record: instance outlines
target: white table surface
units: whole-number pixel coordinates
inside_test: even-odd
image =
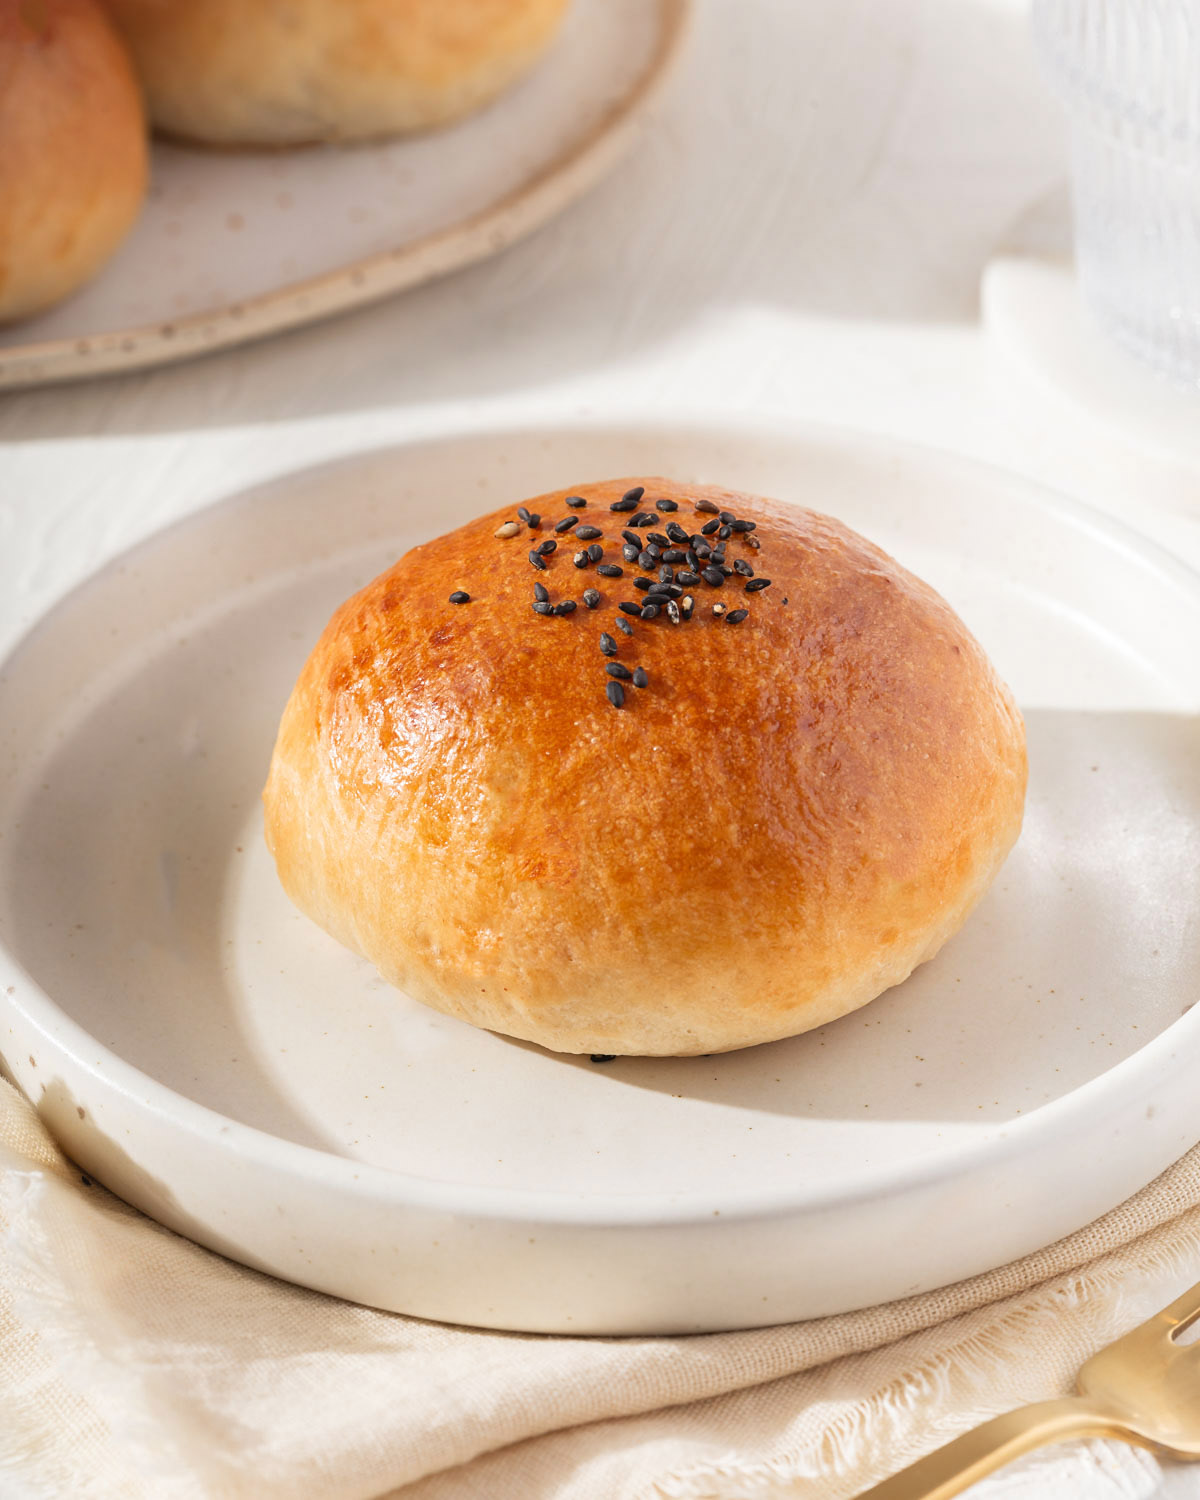
[[[157,372],[7,397],[0,411],[0,650],[86,572],[161,525],[234,490],[287,470],[367,446],[486,425],[654,413],[828,421],[908,438],[1000,464],[1065,490],[1121,517],[1200,567],[1200,473],[1181,458],[1141,450],[1132,438],[1047,394],[990,344],[979,322],[979,280],[989,258],[1001,252],[1060,253],[1068,246],[1063,123],[1031,56],[1023,6],[1004,0],[702,0],[682,63],[637,152],[604,186],[530,241],[477,268],[379,306],[256,346]],[[1200,1476],[1121,1449],[1094,1446],[978,1487],[979,1496],[1200,1496]]]

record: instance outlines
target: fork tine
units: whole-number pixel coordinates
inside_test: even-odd
[[[1164,1322],[1173,1330],[1182,1326],[1186,1327],[1200,1316],[1200,1283],[1197,1283],[1182,1294],[1166,1307],[1149,1319],[1142,1326],[1146,1328],[1160,1328]]]

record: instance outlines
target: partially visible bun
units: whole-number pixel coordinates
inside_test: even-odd
[[[106,0],[134,52],[155,126],[186,139],[224,145],[286,145],[380,137],[440,125],[486,104],[522,75],[543,52],[562,18],[568,0],[287,0]]]
[[[74,291],[102,266],[129,231],[144,197],[147,175],[146,130],[139,89],[126,51],[95,0],[0,0],[0,321],[39,312]]]
[[[526,502],[541,524],[530,532],[511,506],[416,548],[337,610],[301,674],[284,713],[265,794],[266,833],[284,887],[301,909],[417,999],[475,1024],[571,1053],[695,1055],[787,1037],[838,1018],[903,980],[955,932],[992,880],[1020,831],[1027,768],[1021,717],[981,648],[944,600],[873,545],[828,516],[727,491],[647,477],[638,540],[665,533],[667,562],[623,560],[621,531],[631,516],[610,509],[635,480],[588,484]],[[727,538],[729,576],[685,584],[695,610],[634,617],[617,606],[654,597],[633,587],[680,563],[669,533],[679,524],[690,537],[715,518],[696,502],[757,525]],[[600,545],[615,579],[573,554]],[[552,530],[572,515],[603,538]],[[532,567],[529,550],[554,540],[558,548]],[[538,613],[561,600],[573,613]]]

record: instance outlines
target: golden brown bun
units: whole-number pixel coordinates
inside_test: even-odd
[[[552,39],[568,0],[286,0],[106,0],[133,51],[155,125],[178,136],[212,144],[283,145],[380,137],[443,124],[490,102],[530,67]]]
[[[63,298],[92,276],[116,249],[136,217],[145,193],[147,170],[146,132],[140,95],[126,51],[94,0],[0,0],[0,322],[35,313]]]
[[[417,548],[337,610],[308,661],[285,709],[265,794],[266,832],[285,890],[304,911],[411,995],[448,1014],[564,1052],[685,1055],[738,1048],[799,1033],[849,1012],[905,978],[958,928],[1020,833],[1026,775],[1023,721],[979,645],[939,595],[841,523],[810,511],[731,492],[654,478],[584,485],[526,502],[543,519],[538,532],[497,539],[509,507]],[[623,516],[608,508],[634,482],[681,505],[648,530],[678,520],[690,536],[711,518],[692,507],[704,499],[756,523],[760,551],[735,534],[726,560],[746,559],[772,586],[746,595],[741,576],[688,589],[696,605],[690,621],[632,620],[632,638],[615,628],[617,602],[639,598],[632,576],[654,577],[621,558]],[[605,558],[625,567],[618,581],[572,566],[581,543],[563,535],[545,573],[533,570],[526,554],[570,513],[602,529]],[[618,662],[647,669],[648,686],[625,685],[625,706],[609,704],[601,631],[616,639]],[[539,580],[558,601],[598,586],[602,607],[547,619],[530,608]],[[750,610],[737,625],[712,615],[714,603]],[[587,497],[586,510],[565,509],[567,494]]]

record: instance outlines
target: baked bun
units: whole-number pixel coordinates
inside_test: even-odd
[[[414,998],[478,1025],[570,1053],[686,1055],[739,1048],[804,1032],[862,1006],[938,952],[986,889],[1020,832],[1026,776],[1023,724],[1010,695],[959,618],[932,589],[841,523],[817,513],[720,489],[649,478],[584,485],[527,502],[541,523],[531,531],[508,507],[416,548],[337,610],[305,666],[284,713],[265,794],[266,833],[284,888],[301,909]],[[691,617],[682,598],[648,620],[618,610],[618,603],[653,599],[632,585],[659,575],[621,557],[630,515],[610,508],[637,484],[636,509],[652,515],[639,540],[680,524],[690,537],[725,511],[756,527],[728,536],[726,563],[740,568],[720,585],[687,584]],[[605,561],[624,569],[616,580],[572,559],[590,540],[584,526],[600,529]],[[532,608],[539,583],[554,601],[580,601],[572,614],[545,616]],[[647,673],[644,687],[607,675],[610,664]],[[537,571],[527,554],[553,539],[558,548]],[[558,535],[554,524],[574,515],[579,529]]]
[[[568,0],[285,0],[106,0],[134,52],[155,125],[175,135],[201,142],[230,145],[285,145],[382,137],[443,124],[490,102],[531,66],[552,39]]]
[[[0,322],[38,312],[65,297],[92,276],[119,245],[138,213],[145,192],[147,173],[146,131],[139,89],[126,51],[95,0],[0,0]]]

